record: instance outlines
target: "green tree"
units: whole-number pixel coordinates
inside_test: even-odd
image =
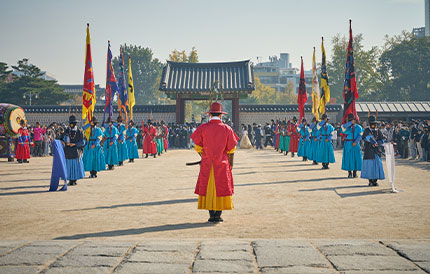
[[[413,101],[430,100],[430,37],[415,38],[410,32],[404,32],[399,35],[391,37],[386,36],[386,41],[383,52],[380,57],[380,72],[384,84],[381,88],[381,92],[376,94],[379,100],[389,100],[393,101],[400,100],[409,100]]]
[[[160,93],[158,90],[159,81],[157,82],[162,72],[163,64],[156,58],[154,58],[152,50],[149,48],[145,48],[140,46],[123,44],[121,47],[124,59],[124,71],[127,82],[128,80],[128,59],[131,55],[131,61],[135,93],[136,104],[157,104],[160,97]],[[119,70],[119,56],[113,59],[114,69],[118,78]]]
[[[8,65],[6,63],[2,62],[0,62],[0,81],[5,81],[5,80],[12,71],[13,70],[8,70]]]
[[[290,81],[288,81],[285,92],[280,94],[277,104],[297,104],[297,96],[295,92],[295,88],[293,83]]]
[[[12,82],[6,83],[0,83],[0,102],[5,102],[20,105],[26,105],[30,104],[30,93],[31,95],[31,105],[48,105],[59,104],[71,98],[70,94],[65,93],[63,88],[58,85],[56,81],[50,81],[39,78],[42,74],[37,66],[28,64],[28,59],[24,58],[18,62],[18,66],[11,66],[14,68],[22,72],[23,76],[15,78]]]
[[[378,69],[379,66],[378,59],[380,55],[380,51],[377,47],[373,47],[366,51],[362,46],[363,37],[362,33],[354,36],[353,44],[354,54],[354,61],[357,84],[357,89],[361,100],[374,99],[373,95],[380,89],[381,83],[381,78]],[[328,62],[327,67],[331,97],[336,98],[337,102],[343,102],[343,93],[348,43],[349,41],[349,37],[341,36],[338,34],[332,38],[332,56],[330,61]]]
[[[23,59],[18,61],[18,65],[16,66],[12,66],[15,70],[21,72],[25,76],[33,77],[33,78],[42,76],[43,74],[40,69],[36,66],[28,63],[29,59],[27,58],[23,58]]]

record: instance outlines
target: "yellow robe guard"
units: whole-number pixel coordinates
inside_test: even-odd
[[[218,197],[216,195],[216,191],[214,174],[213,165],[211,167],[209,179],[206,194],[206,196],[199,195],[198,202],[198,209],[213,210],[218,211],[227,210],[231,210],[234,208],[232,198],[232,196],[228,196]],[[195,150],[199,153],[203,153],[203,148],[195,144]],[[235,147],[233,149],[227,152],[227,154],[231,154],[235,152]]]

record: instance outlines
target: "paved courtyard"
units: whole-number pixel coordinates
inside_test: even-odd
[[[234,210],[223,214],[224,222],[217,225],[207,223],[208,212],[197,210],[197,197],[193,194],[199,166],[186,167],[185,163],[199,160],[198,155],[191,150],[173,150],[157,159],[139,159],[133,164],[100,173],[97,179],[84,179],[64,192],[48,192],[52,161],[50,157],[31,159],[30,164],[7,163],[4,159],[0,160],[0,273],[367,273],[421,273],[430,271],[430,194],[430,164],[404,160],[397,161],[396,186],[401,192],[392,194],[387,180],[381,181],[379,187],[369,188],[363,179],[347,179],[345,172],[340,170],[341,152],[336,152],[337,163],[324,171],[296,157],[284,156],[268,149],[263,151],[237,150],[233,172],[235,183]]]

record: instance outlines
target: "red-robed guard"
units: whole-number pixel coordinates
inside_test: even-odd
[[[276,121],[276,125],[275,130],[274,132],[276,137],[275,146],[275,150],[278,151],[279,151],[280,134],[280,126],[279,121]]]
[[[195,194],[199,194],[198,203],[198,209],[202,209],[209,210],[210,217],[208,221],[216,223],[223,221],[221,215],[223,210],[229,210],[233,209],[233,205],[232,196],[234,192],[233,178],[232,176],[233,158],[236,146],[239,139],[231,127],[223,123],[221,119],[222,114],[226,114],[222,109],[222,104],[216,102],[211,105],[209,112],[210,121],[199,126],[191,136],[195,144],[195,149],[201,156],[200,170],[195,190]]]
[[[297,131],[297,118],[295,117],[293,117],[293,122],[291,123],[290,124],[288,128],[288,135],[290,136],[289,151],[290,152],[292,153],[292,157],[294,157],[295,153],[299,152],[298,151],[299,139],[299,135]]]
[[[28,159],[30,158],[30,150],[29,145],[33,145],[33,143],[30,137],[28,129],[27,129],[25,120],[21,120],[20,122],[21,128],[18,129],[18,137],[16,153],[16,158],[18,163],[29,163]]]
[[[161,121],[163,134],[162,135],[163,139],[163,143],[165,152],[167,152],[168,146],[168,138],[169,130],[167,126],[166,126],[164,121],[163,120]]]
[[[143,143],[143,154],[146,154],[145,158],[148,158],[149,153],[150,154],[156,159],[157,149],[155,141],[155,136],[157,135],[156,128],[152,125],[152,121],[150,120],[149,119],[146,125],[144,125],[143,135],[144,138]]]

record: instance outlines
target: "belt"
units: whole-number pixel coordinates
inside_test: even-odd
[[[355,141],[352,139],[346,139],[343,141]]]

